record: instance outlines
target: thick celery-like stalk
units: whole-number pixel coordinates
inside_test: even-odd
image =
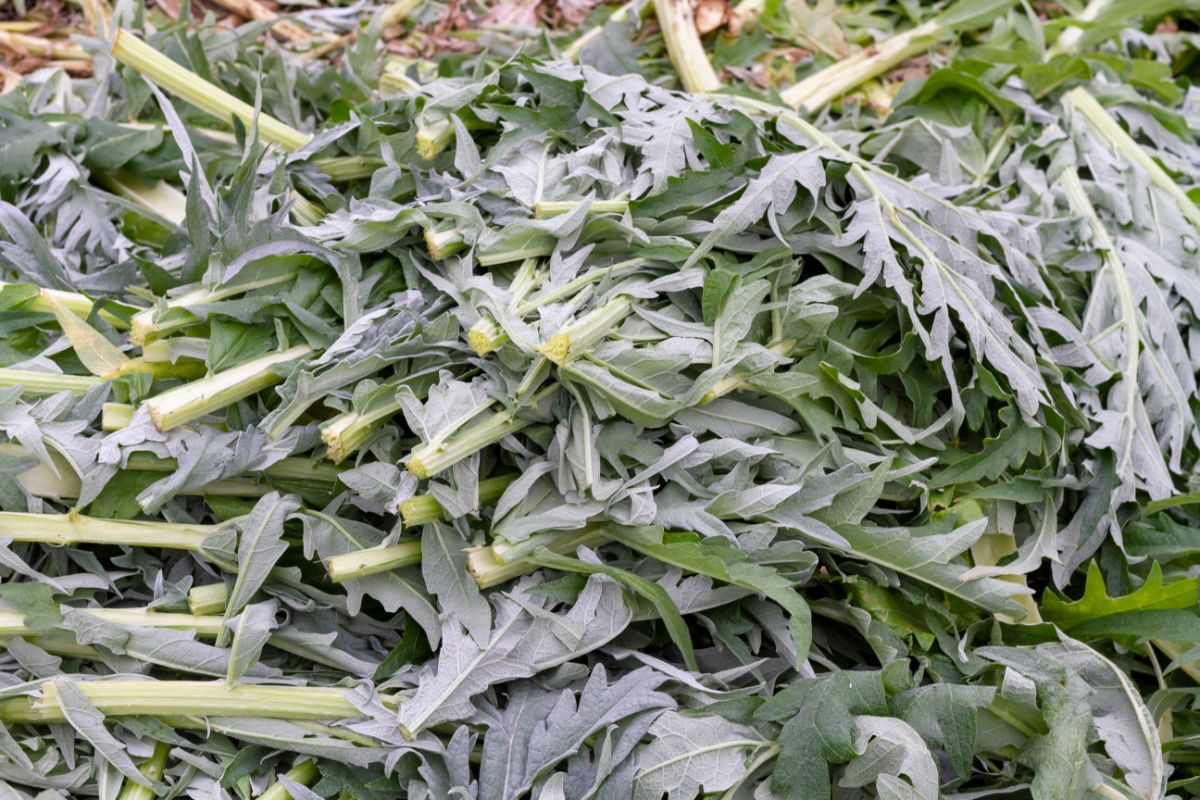
[[[448,468],[462,459],[530,425],[534,420],[518,417],[515,409],[495,412],[479,422],[459,429],[445,436],[439,436],[413,449],[406,462],[408,470],[423,480]],[[535,405],[557,389],[555,385],[547,387],[531,398],[530,405]],[[475,409],[469,418],[476,416],[489,408],[490,404]]]
[[[615,328],[633,310],[633,300],[621,295],[565,327],[554,335],[541,346],[540,351],[545,357],[557,365],[563,366],[571,359],[577,357],[611,334]]]
[[[411,539],[388,546],[371,548],[333,556],[325,559],[325,565],[329,578],[336,583],[412,565],[421,562],[421,543],[419,539]]]
[[[160,781],[165,770],[167,758],[170,751],[170,745],[164,742],[156,741],[151,756],[140,766],[139,771],[152,782]],[[116,800],[154,800],[158,795],[154,788],[137,783],[131,779],[127,778]]]
[[[294,720],[329,720],[358,719],[364,716],[348,698],[349,690],[325,687],[233,684],[200,681],[96,680],[74,682],[76,686],[101,714],[117,716],[223,716]],[[0,700],[0,721],[14,724],[66,722],[66,717],[60,705],[55,683],[43,683],[37,694]]]
[[[183,385],[151,398],[145,402],[155,426],[161,431],[167,431],[191,420],[227,406],[280,382],[284,379],[274,371],[273,367],[301,358],[312,352],[312,347],[301,345],[245,363],[205,379]]]
[[[0,388],[22,387],[22,393],[28,395],[50,395],[65,391],[78,395],[84,395],[92,388],[104,382],[102,378],[94,376],[84,376],[66,375],[5,368],[0,368]]]
[[[424,230],[424,237],[428,253],[431,259],[437,261],[462,250],[466,245],[464,238],[455,228],[449,228],[438,230],[432,228]]]
[[[53,313],[53,304],[56,303],[82,319],[87,319],[94,305],[94,301],[85,295],[73,292],[43,288],[39,288],[38,293],[23,304],[23,308],[32,311],[47,313]],[[129,325],[124,319],[106,310],[100,310],[97,315],[118,330],[128,329]],[[0,280],[0,291],[9,286],[17,286],[21,284],[11,284]]]
[[[264,113],[256,114],[254,108],[172,60],[141,40],[128,30],[118,29],[113,45],[113,56],[121,63],[133,69],[157,85],[197,107],[227,122],[237,118],[248,128],[257,127],[259,135],[264,141],[277,144],[287,150],[296,150],[308,144],[312,137],[295,129]]]
[[[133,405],[122,403],[111,403],[103,403],[101,418],[101,428],[105,431],[119,430],[129,426],[135,410]]]
[[[144,346],[156,338],[197,323],[200,319],[190,311],[188,307],[212,303],[254,290],[280,284],[293,279],[300,268],[293,262],[277,262],[268,265],[248,268],[228,284],[214,289],[198,288],[168,299],[162,305],[141,310],[132,317],[130,327],[130,342],[136,346]]]
[[[285,774],[290,781],[298,785],[309,787],[316,781],[320,774],[315,762],[311,760],[305,760],[296,765]],[[265,790],[262,794],[258,796],[257,800],[293,800],[292,796],[281,781],[277,781]]]
[[[721,87],[721,83],[709,60],[696,26],[692,0],[655,0],[654,6],[670,59],[684,89],[690,92],[702,93],[715,91]]]
[[[448,117],[442,117],[428,121],[420,120],[416,136],[416,148],[419,156],[426,160],[431,160],[448,145],[454,136],[454,127]]]
[[[401,517],[405,525],[416,527],[445,517],[445,511],[433,494],[420,494],[402,502],[399,509]],[[510,484],[519,476],[514,474],[491,477],[480,481],[478,491],[480,504],[488,504],[497,501]]]
[[[359,156],[342,156],[316,160],[315,165],[333,181],[338,182],[346,182],[369,177],[385,166],[385,162],[378,158]]]
[[[89,517],[72,512],[65,514],[42,514],[19,512],[0,512],[0,537],[7,537],[14,541],[42,543],[57,545],[102,544],[155,547],[199,551],[203,541],[220,526],[210,525],[117,520]]]
[[[495,320],[489,317],[483,317],[474,324],[468,331],[467,340],[472,349],[478,356],[483,357],[508,343],[509,337]]]
[[[838,98],[892,68],[901,62],[924,51],[944,29],[936,20],[928,20],[920,25],[891,37],[872,48],[862,50],[816,73],[783,91],[780,96],[788,105],[810,113],[819,110]]]
[[[490,588],[535,570],[538,566],[522,559],[541,547],[545,547],[559,554],[571,554],[580,546],[589,547],[599,545],[611,538],[604,530],[590,527],[576,531],[551,532],[534,535],[519,548],[497,544],[487,547],[467,549],[467,568],[480,588]]]
[[[563,201],[540,201],[534,204],[534,210],[535,216],[540,218],[560,215],[571,212],[580,205],[582,201],[567,200]],[[607,213],[623,214],[628,209],[629,201],[625,199],[614,199],[612,200],[596,200],[591,203],[588,209],[588,213],[596,214]]]
[[[100,174],[99,179],[109,189],[137,205],[177,226],[182,225],[186,219],[186,196],[180,191],[164,181],[149,182],[123,169],[114,172]]]
[[[227,593],[225,583],[215,583],[194,587],[188,591],[188,605],[193,615],[200,615],[219,614],[224,611]]]
[[[704,394],[700,401],[702,405],[708,403],[741,387],[749,380],[751,376],[735,373],[720,380],[714,387]],[[770,351],[778,355],[787,356],[795,347],[795,340],[783,340],[767,346]]]

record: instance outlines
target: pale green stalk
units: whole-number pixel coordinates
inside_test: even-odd
[[[325,211],[311,201],[296,192],[292,192],[291,196],[292,202],[290,212],[294,221],[300,225],[309,226],[317,225],[325,216]]]
[[[98,178],[108,188],[116,194],[129,200],[141,208],[166,220],[176,226],[180,226],[186,221],[186,196],[179,190],[162,180],[149,182],[123,169],[110,173],[101,173]]]
[[[363,444],[377,426],[400,410],[401,406],[397,400],[389,403],[382,404],[366,413],[345,412],[336,416],[321,429],[321,439],[326,446],[329,459],[336,464],[345,460]]]
[[[467,337],[468,343],[477,356],[483,357],[505,345],[509,342],[509,338],[501,326],[491,317],[482,317],[468,330]]]
[[[0,538],[8,538],[14,541],[42,543],[60,546],[87,544],[100,544],[167,548],[199,552],[203,541],[220,526],[211,525],[117,520],[89,517],[73,512],[65,514],[42,514],[19,512],[0,512]]]
[[[538,308],[573,296],[592,283],[629,271],[635,270],[648,263],[648,259],[636,258],[623,261],[612,265],[591,270],[557,287],[549,288],[517,306],[515,312],[520,316],[526,316]]]
[[[294,481],[334,486],[340,470],[332,465],[322,463],[318,464],[304,458],[288,458],[275,463],[257,477],[243,477],[224,479],[181,491],[184,496],[261,497],[274,489],[269,479]],[[16,478],[21,487],[32,496],[58,500],[78,498],[81,487],[80,479],[69,462],[54,451],[49,451],[53,466],[40,462],[29,469],[17,474]],[[128,470],[168,473],[177,469],[176,459],[161,459],[145,453],[132,453],[124,466]],[[15,457],[30,457],[30,453],[18,445],[0,444],[0,453]]]
[[[573,554],[579,547],[592,547],[603,543],[611,537],[601,529],[586,528],[578,531],[551,532],[534,535],[519,547],[496,543],[489,547],[467,549],[467,568],[480,588],[490,588],[516,578],[536,569],[536,565],[522,559],[529,556],[538,548],[543,546],[561,555]]]
[[[534,210],[535,216],[541,218],[561,215],[571,212],[584,201],[570,200],[563,201],[540,201],[534,204]],[[611,213],[624,214],[628,209],[630,202],[626,199],[615,199],[611,200],[593,200],[588,209],[588,213],[594,214]]]
[[[811,113],[819,110],[838,98],[870,80],[875,78],[902,62],[926,50],[937,37],[947,29],[934,20],[928,20],[920,25],[889,38],[871,48],[862,50],[822,70],[781,92],[780,96],[790,106]]]
[[[44,313],[53,313],[53,304],[57,303],[81,319],[86,319],[94,306],[94,301],[85,295],[79,293],[43,288],[39,288],[37,294],[20,306],[26,310]],[[98,316],[116,329],[125,330],[130,326],[124,319],[106,310],[99,310]],[[16,287],[21,285],[0,281],[0,290],[10,286]]]
[[[163,301],[158,305],[141,310],[132,317],[130,327],[130,344],[143,347],[153,339],[197,323],[201,320],[188,309],[193,306],[210,304],[253,290],[280,284],[293,279],[299,270],[294,264],[274,262],[270,265],[257,268],[252,272],[249,267],[233,281],[215,289],[197,288]]]
[[[123,403],[110,403],[103,403],[101,419],[101,430],[106,431],[120,430],[129,426],[135,410],[132,405]]]
[[[305,344],[250,361],[204,379],[180,386],[145,401],[154,424],[161,431],[167,431],[196,418],[228,406],[282,381],[283,377],[274,371],[274,367],[299,359],[314,351]]]
[[[420,563],[421,559],[421,543],[419,539],[411,539],[387,546],[364,549],[329,557],[324,561],[328,577],[335,582],[341,582]]]
[[[1079,87],[1068,92],[1063,99],[1068,108],[1078,112],[1101,138],[1105,139],[1113,150],[1149,176],[1151,183],[1169,194],[1176,203],[1180,211],[1196,229],[1200,232],[1200,209],[1184,189],[1177,184],[1155,160],[1128,134],[1124,131],[1118,122],[1086,89]]]
[[[310,142],[311,136],[296,130],[264,113],[256,113],[253,107],[185,68],[145,43],[128,30],[118,29],[114,40],[112,54],[118,61],[136,71],[158,86],[181,98],[200,109],[230,123],[236,117],[249,129],[256,127],[262,141],[277,144],[286,150],[297,150]]]
[[[226,603],[227,590],[224,583],[216,583],[193,587],[188,591],[188,605],[193,615],[206,615],[223,613]]]
[[[73,683],[100,713],[106,716],[216,716],[295,720],[329,720],[360,719],[363,715],[349,698],[351,690],[337,688],[251,684],[229,684],[203,681],[92,680]],[[0,722],[13,724],[66,722],[55,683],[43,683],[36,694],[0,700]]]
[[[422,159],[431,160],[447,146],[454,136],[454,127],[448,117],[442,117],[428,121],[422,117],[419,121],[415,141],[417,153]]]
[[[428,253],[432,260],[438,261],[462,250],[466,245],[463,237],[454,227],[437,230],[431,228],[424,231],[424,237]]]
[[[309,787],[316,781],[320,774],[315,762],[311,760],[306,760],[297,764],[285,774],[288,779],[294,783],[302,786]],[[258,796],[257,800],[293,800],[292,796],[282,782],[277,781]]]
[[[654,7],[670,59],[684,89],[689,92],[702,93],[711,92],[721,88],[721,83],[709,60],[697,29],[691,2],[687,0],[655,0]]]
[[[543,356],[559,366],[563,366],[570,360],[579,356],[610,335],[619,324],[632,311],[634,304],[629,297],[619,296],[565,327],[547,340],[539,349]]]
[[[139,771],[152,782],[158,782],[162,777],[165,770],[167,758],[170,751],[170,745],[164,742],[156,741],[153,748],[152,755],[140,766]],[[130,779],[126,778],[117,800],[154,800],[158,795],[152,787],[144,786]]]
[[[354,180],[371,177],[374,173],[386,165],[383,159],[363,156],[344,156],[321,159],[315,161],[316,166],[334,182],[348,182]]]
[[[406,462],[407,469],[419,478],[425,479],[448,468],[462,459],[532,424],[533,420],[517,417],[517,409],[499,411],[472,425],[468,425],[469,421],[485,412],[493,405],[489,402],[482,404],[453,422],[427,442],[413,449]],[[554,385],[545,388],[529,399],[529,406],[535,406],[558,388]]]
[[[753,376],[735,373],[718,381],[715,386],[703,395],[700,401],[701,405],[708,403],[744,386]],[[795,347],[795,340],[783,340],[769,345],[767,349],[776,354],[782,356],[788,356]]]
[[[103,379],[93,376],[64,375],[7,368],[0,368],[0,390],[20,386],[24,395],[50,395],[65,391],[77,395],[84,395],[92,388],[103,383]]]
[[[399,512],[405,526],[420,526],[444,518],[447,513],[433,494],[421,494],[407,499],[400,504]],[[510,484],[519,476],[515,474],[509,474],[481,480],[478,488],[479,502],[485,505],[497,501]]]

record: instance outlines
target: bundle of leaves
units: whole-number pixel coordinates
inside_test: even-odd
[[[81,81],[48,69],[0,99],[0,317],[5,333],[0,371],[0,627],[6,660],[0,697],[0,782],[18,798],[42,788],[70,796],[405,797],[1156,798],[1193,789],[1200,623],[1196,610],[1197,335],[1199,214],[1188,179],[1200,171],[1186,86],[1187,36],[1127,35],[1089,56],[1045,55],[1043,32],[1010,9],[984,44],[901,91],[887,120],[846,116],[819,124],[757,98],[672,92],[639,76],[520,56],[445,78],[383,68],[368,28],[340,67],[296,60],[215,27],[93,41],[95,76]]]

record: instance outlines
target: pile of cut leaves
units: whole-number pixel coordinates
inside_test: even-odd
[[[813,64],[806,91],[690,85],[738,42],[674,28],[682,2],[658,8],[661,37],[636,5],[598,10],[565,59],[551,36],[514,51],[512,35],[441,60],[392,59],[380,45],[386,7],[360,23],[335,59],[307,58],[268,37],[276,16],[232,28],[211,19],[152,22],[136,3],[117,3],[103,35],[75,37],[91,76],[48,65],[22,75],[0,101],[0,797],[563,800],[1146,799],[1200,796],[1200,143],[1193,4],[1114,0],[1045,11],[1022,4],[965,0],[953,5],[768,3],[759,10],[770,36],[840,43],[842,60]],[[869,86],[900,62],[920,54],[916,78]],[[852,37],[889,29],[874,45]]]

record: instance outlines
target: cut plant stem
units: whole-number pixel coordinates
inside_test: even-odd
[[[104,403],[102,407],[101,422],[101,428],[105,431],[121,430],[129,426],[135,410],[133,405],[122,403]]]
[[[305,760],[295,765],[285,775],[288,780],[297,785],[308,787],[315,783],[320,773],[314,760]],[[257,800],[293,800],[292,796],[282,781],[277,781],[258,796]]]
[[[421,543],[419,539],[412,539],[387,546],[360,550],[325,558],[325,565],[329,578],[336,583],[421,563]]]
[[[188,605],[193,615],[201,615],[222,614],[226,604],[227,589],[224,583],[216,583],[194,587],[188,591]]]
[[[161,431],[167,431],[196,418],[225,407],[284,380],[273,368],[304,357],[313,351],[308,345],[301,345],[247,362],[202,380],[182,385],[145,401],[155,426]]]
[[[383,403],[365,413],[345,412],[333,418],[321,431],[321,437],[327,448],[327,455],[336,465],[345,460],[363,444],[377,426],[400,410],[401,406],[397,400],[389,403]]]
[[[356,410],[344,412],[330,420],[322,426],[321,437],[327,448],[327,457],[335,463],[340,463],[364,444],[373,430],[400,410],[401,406],[397,398],[397,392],[403,387],[408,386],[416,396],[423,397],[430,387],[438,378],[438,369],[425,369],[406,376],[394,379],[375,388]]]
[[[540,201],[534,204],[534,212],[536,217],[547,217],[556,216],[571,212],[584,201],[565,200],[567,201]],[[609,213],[624,214],[628,209],[630,202],[626,199],[616,199],[612,200],[593,200],[588,209],[588,213],[596,214]]]
[[[701,405],[708,403],[742,387],[754,377],[752,375],[734,374],[721,379],[714,387],[704,394],[700,401]],[[783,340],[767,346],[770,351],[781,356],[788,356],[795,347],[795,340]]]
[[[620,296],[611,300],[560,330],[542,345],[539,350],[547,359],[559,366],[563,366],[569,361],[589,350],[596,344],[611,335],[619,324],[633,310],[633,302],[628,296]]]
[[[89,517],[72,512],[65,514],[42,514],[18,512],[0,512],[0,538],[6,537],[14,541],[64,545],[92,544],[138,546],[199,551],[204,540],[220,526],[212,525],[118,520]]]
[[[290,198],[292,203],[290,213],[294,221],[300,225],[309,226],[317,225],[325,216],[324,210],[314,203],[293,190]]]
[[[0,45],[30,56],[52,59],[61,59],[91,61],[91,55],[78,45],[66,40],[53,40],[45,38],[7,30],[0,30]]]
[[[435,261],[443,259],[462,250],[466,245],[464,238],[457,229],[451,227],[442,229],[425,229],[424,237],[429,257]]]
[[[421,494],[407,499],[400,504],[399,513],[405,525],[410,526],[423,525],[447,517],[444,509],[433,494]],[[486,505],[497,501],[510,484],[519,476],[515,473],[485,479],[479,482],[478,493],[480,504]]]
[[[362,714],[349,698],[350,689],[284,685],[242,684],[229,685],[219,682],[191,681],[115,680],[74,681],[74,684],[102,715],[117,716],[220,716],[294,720],[345,720],[363,718]],[[47,681],[36,694],[0,700],[0,721],[11,724],[67,722],[60,704],[55,684]]]
[[[160,300],[158,305],[144,309],[133,315],[130,325],[130,343],[142,347],[154,339],[198,323],[200,319],[190,311],[191,307],[209,304],[257,289],[280,284],[294,279],[302,268],[302,263],[295,259],[262,259],[254,265],[246,267],[233,280],[215,289],[198,288],[165,300]]]
[[[273,489],[273,481],[279,481],[333,488],[336,484],[340,468],[323,462],[315,462],[306,458],[285,458],[267,468],[264,472],[245,477],[225,479],[181,491],[181,495],[202,496],[260,497]],[[16,475],[17,480],[23,489],[33,496],[56,499],[71,499],[79,497],[80,481],[70,462],[51,449],[50,455],[53,466],[40,463]],[[170,473],[178,468],[177,460],[138,452],[129,454],[124,467],[131,471]],[[30,457],[30,453],[18,445],[0,444],[0,454],[16,457]]]
[[[186,221],[186,196],[179,190],[162,180],[149,182],[123,168],[111,173],[100,173],[98,177],[101,183],[114,193],[131,201],[136,205],[176,226],[180,226]]]
[[[144,42],[128,30],[118,28],[113,45],[113,56],[121,63],[139,73],[158,86],[172,93],[204,111],[230,123],[237,117],[249,130],[256,127],[261,140],[276,144],[287,150],[299,149],[309,143],[311,136],[295,129],[264,113],[256,113],[254,108],[172,60]]]
[[[454,128],[449,118],[444,116],[429,120],[422,118],[419,122],[415,143],[418,155],[424,160],[431,160],[447,146],[454,138]]]
[[[421,479],[428,478],[448,468],[462,459],[532,424],[535,420],[517,416],[517,409],[497,411],[480,422],[470,425],[447,437],[438,437],[412,450],[406,462],[407,469]],[[535,405],[558,389],[556,384],[540,391],[530,399],[530,406]]]
[[[468,343],[476,354],[481,357],[485,356],[508,343],[509,338],[498,323],[490,317],[481,317],[468,331],[467,337]]]
[[[44,313],[53,313],[53,303],[56,302],[76,316],[85,319],[89,316],[96,302],[84,294],[45,288],[35,287],[38,293],[20,305],[26,310]],[[123,318],[101,308],[97,315],[110,325],[119,330],[125,330],[130,326]],[[17,284],[0,281],[0,290],[10,287],[26,286],[28,284]]]
[[[215,636],[223,625],[223,617],[218,615],[198,615],[155,611],[148,608],[111,609],[103,608],[84,608],[79,610],[105,621],[123,625],[176,630],[195,630],[198,635]],[[25,615],[18,611],[0,610],[0,640],[19,636],[28,637],[37,635],[37,629],[26,624]],[[69,607],[63,606],[63,612]]]
[[[346,182],[369,177],[387,164],[383,159],[360,156],[344,156],[316,160],[314,164],[334,182]]]
[[[575,531],[537,533],[519,546],[510,546],[496,543],[489,547],[467,549],[467,567],[480,589],[493,587],[525,574],[537,568],[535,564],[522,560],[522,556],[528,556],[540,547],[545,547],[561,555],[573,554],[579,547],[592,547],[603,543],[611,537],[601,528],[587,528]]]
[[[151,756],[139,766],[139,770],[147,779],[153,783],[160,781],[165,770],[168,755],[170,751],[170,744],[156,740]],[[116,800],[154,800],[158,795],[154,788],[140,784],[127,777]]]
[[[65,391],[77,395],[84,395],[92,388],[101,384],[104,380],[95,376],[81,376],[39,372],[7,368],[0,368],[0,388],[22,387],[22,395],[50,395]]]
[[[694,15],[693,0],[655,0],[654,7],[670,59],[684,89],[690,92],[703,93],[715,91],[721,87],[721,83],[709,60],[697,29]]]
[[[1065,93],[1064,102],[1068,108],[1078,112],[1099,136],[1107,141],[1112,150],[1121,155],[1133,165],[1146,173],[1154,185],[1168,193],[1176,203],[1181,213],[1200,231],[1200,208],[1190,197],[1144,149],[1124,130],[1116,119],[1085,89],[1080,87]]]
[[[636,270],[648,263],[648,259],[636,258],[626,260],[612,265],[591,270],[557,287],[550,287],[526,301],[519,303],[514,310],[518,316],[526,316],[542,306],[572,297],[591,284],[609,277],[614,277],[624,272]]]
[[[926,50],[935,38],[946,29],[934,19],[891,37],[871,48],[864,49],[816,73],[783,91],[780,96],[789,106],[811,113],[821,109],[836,99],[889,70],[901,62]]]

